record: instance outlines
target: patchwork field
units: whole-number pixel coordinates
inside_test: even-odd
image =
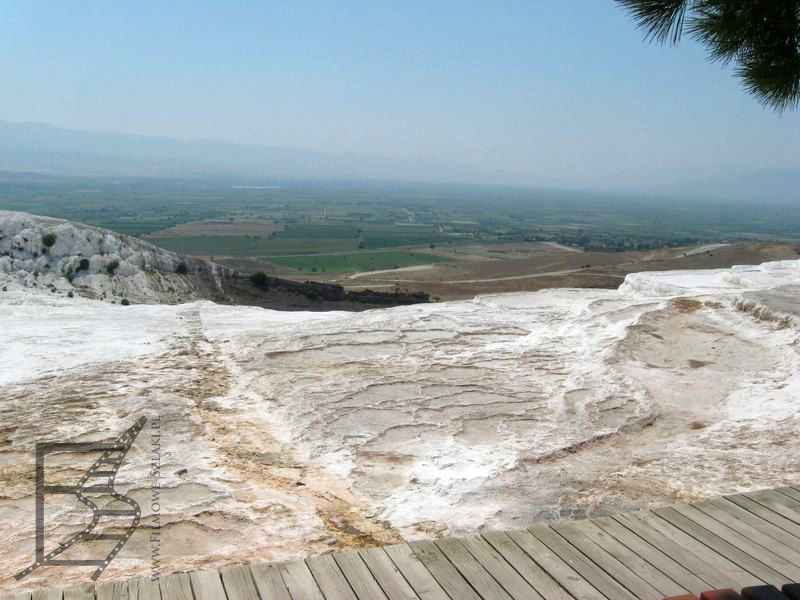
[[[152,237],[157,238],[212,236],[269,236],[284,229],[284,225],[274,220],[256,216],[241,216],[222,219],[210,219],[181,223],[158,232]]]
[[[680,200],[627,195],[479,186],[419,185],[367,182],[243,181],[220,178],[195,179],[65,178],[0,173],[0,209],[22,210],[95,225],[142,238],[168,250],[206,258],[241,271],[265,273],[299,279],[339,281],[348,286],[384,288],[399,286],[428,290],[440,298],[470,297],[476,293],[536,289],[556,283],[594,287],[614,287],[626,272],[652,268],[648,261],[680,259],[682,252],[701,247],[716,248],[712,251],[698,250],[702,267],[714,256],[730,256],[719,266],[731,266],[737,255],[714,244],[785,243],[788,254],[799,241],[800,206]],[[393,272],[430,264],[431,269]],[[371,273],[352,281],[353,274]],[[678,263],[663,268],[682,268]]]
[[[352,273],[382,270],[390,270],[412,266],[438,263],[447,261],[447,258],[435,254],[422,252],[388,251],[372,252],[364,251],[355,253],[335,254],[324,254],[297,256],[263,257],[264,260],[302,272],[321,272]]]
[[[204,257],[231,257],[235,258],[258,257],[267,255],[296,254],[319,252],[344,252],[356,250],[358,242],[352,239],[340,238],[296,238],[280,239],[264,237],[225,235],[193,236],[176,236],[172,237],[156,235],[143,237],[148,241],[162,248],[181,253]]]

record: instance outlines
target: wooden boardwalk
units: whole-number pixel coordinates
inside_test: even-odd
[[[636,598],[649,600],[719,588],[739,588],[752,585],[800,582],[800,486],[749,493],[659,509],[577,521],[561,521],[522,530],[418,542],[317,556],[297,561],[274,564],[258,564],[171,575],[156,581],[140,578],[63,590],[45,590],[12,596],[18,600],[481,600],[572,600],[630,600]]]

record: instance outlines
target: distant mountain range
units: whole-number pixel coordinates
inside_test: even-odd
[[[707,199],[723,199],[737,201],[752,201],[800,205],[800,169],[785,168],[753,171],[734,174],[729,176],[713,178],[662,187],[655,191],[661,194],[671,196],[693,197]]]
[[[179,140],[161,137],[73,130],[40,123],[12,123],[0,121],[0,172],[24,172],[48,175],[75,176],[186,177],[203,176],[245,177],[255,179],[334,179],[476,184],[569,189],[569,183],[521,173],[486,169],[457,162],[422,159],[406,159],[354,153],[338,154],[270,146],[245,145],[209,139]],[[736,201],[763,201],[775,203],[800,203],[800,169],[788,168],[737,173],[729,176],[639,190],[621,189],[614,193],[679,198],[717,199]]]
[[[543,185],[547,183],[525,174],[490,170],[455,162],[421,159],[388,158],[379,155],[341,154],[267,146],[245,145],[206,139],[184,141],[160,137],[112,133],[99,133],[65,129],[46,124],[28,122],[16,124],[0,121],[0,171],[23,171],[56,175],[93,176],[181,176],[212,175],[241,176],[259,178],[358,179],[517,185]]]

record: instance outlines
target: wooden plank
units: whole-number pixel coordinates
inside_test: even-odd
[[[691,508],[701,512],[740,534],[748,540],[776,553],[796,566],[800,566],[800,543],[800,539],[796,538],[750,513],[727,502],[712,502],[695,503]],[[720,503],[731,508],[726,511],[719,507]],[[738,512],[740,516],[734,516],[734,513]]]
[[[555,523],[550,526],[558,532],[591,559],[638,596],[642,598],[655,595],[661,598],[686,594],[688,590],[675,582],[654,566],[622,544],[595,524],[588,520]],[[637,584],[636,579],[646,582],[648,589],[639,592],[632,589],[621,577],[631,580],[631,584]],[[590,552],[597,554],[598,561]],[[602,560],[609,565],[602,564],[598,560]]]
[[[541,594],[536,590],[485,540],[477,535],[459,539],[463,545],[476,560],[502,587],[513,599],[522,599],[543,600]]]
[[[196,600],[227,600],[219,571],[215,570],[204,570],[190,573],[191,586]]]
[[[91,584],[85,584],[81,585],[73,586],[64,589],[63,596],[64,600],[94,600],[94,586]]]
[[[482,598],[494,600],[510,600],[510,596],[503,588],[469,552],[459,539],[451,538],[436,540],[436,545],[453,565],[477,592]]]
[[[678,519],[671,513],[679,514],[704,530],[709,532],[733,548],[771,569],[777,574],[788,578],[793,581],[800,577],[800,568],[780,556],[781,548],[780,544],[769,538],[767,544],[772,542],[773,552],[760,545],[754,539],[739,533],[747,527],[743,522],[734,525],[738,530],[734,530],[690,505],[680,505],[663,510],[672,519]],[[737,562],[738,555],[725,554]],[[750,570],[749,566],[739,563],[744,567]],[[723,546],[723,550],[727,550],[727,546]],[[656,511],[659,515],[662,511]],[[680,526],[676,521],[676,526]]]
[[[162,600],[193,600],[194,596],[191,587],[190,578],[188,573],[178,573],[159,578],[159,583],[161,590],[161,594]]]
[[[350,552],[343,552],[334,554],[333,557],[359,600],[386,600],[387,597],[365,563],[357,552],[352,551]]]
[[[359,551],[359,554],[381,587],[384,593],[391,599],[404,600],[408,598],[418,598],[414,591],[383,548],[372,548]]]
[[[786,488],[777,488],[779,489],[763,490],[752,493],[755,494],[770,497],[792,509],[795,513],[800,514],[800,501],[783,492]]]
[[[792,517],[792,520],[796,522],[800,521],[800,501],[790,497],[776,490],[763,490],[758,492],[754,492],[753,495],[761,496],[766,498],[770,498],[791,510],[797,518]]]
[[[554,531],[545,525],[527,529],[529,531],[563,560],[569,564],[585,579],[604,595],[615,600],[626,599],[630,600],[636,597],[633,594],[599,567],[584,556]]]
[[[409,545],[419,559],[431,573],[445,592],[452,598],[459,600],[482,600],[466,580],[433,542],[425,540],[411,543]]]
[[[774,490],[785,495],[791,498],[797,502],[800,502],[800,492],[792,487],[784,487],[782,488],[778,488]]]
[[[572,596],[563,588],[543,569],[529,556],[506,534],[502,532],[489,532],[482,536],[540,595],[546,600],[572,600]]]
[[[636,556],[640,557],[668,577],[681,588],[698,596],[712,586],[659,549],[645,540],[610,517],[600,517],[591,521],[605,533],[613,537],[622,545],[627,548]]]
[[[271,564],[252,564],[250,568],[253,579],[259,594],[262,600],[292,600],[288,590],[277,565]]]
[[[800,547],[800,537],[795,536],[776,525],[757,515],[726,499],[709,501],[693,504],[697,508],[722,521],[725,514],[738,523],[743,523],[771,537],[777,541],[789,547]]]
[[[603,570],[606,574],[629,590],[638,598],[645,600],[661,600],[664,595],[618,560],[602,547],[599,546],[576,528],[574,523],[562,522],[557,529],[551,524],[550,528],[555,531],[583,555]]]
[[[659,516],[690,535],[694,538],[766,582],[780,588],[783,584],[793,582],[790,578],[749,553],[756,551],[758,547],[740,548],[730,540],[737,539],[732,535],[721,536],[726,528],[716,528],[718,533],[714,533],[690,519],[671,507],[653,511]],[[759,552],[761,559],[765,559],[764,553]],[[747,539],[743,538],[746,544]]]
[[[800,537],[800,525],[795,523],[763,505],[753,500],[742,495],[734,495],[723,498],[728,501],[746,510],[791,534],[796,537]]]
[[[714,549],[710,548],[680,528],[650,512],[623,515],[628,519],[635,519],[655,529],[681,546],[709,565],[713,567],[723,574],[723,581],[728,581],[720,587],[744,587],[763,584],[764,580],[753,574]]]
[[[680,560],[681,565],[709,584],[711,588],[722,589],[735,583],[727,570],[729,565],[735,569],[739,568],[727,561],[712,563],[697,555],[690,549],[676,541],[670,536],[640,520],[633,513],[614,515],[610,518],[626,528],[665,554]]]
[[[304,561],[293,561],[281,563],[278,566],[281,575],[292,597],[296,599],[311,600],[325,600],[325,599],[308,567]]]
[[[767,507],[776,512],[785,518],[797,524],[800,524],[800,512],[793,506],[793,502],[787,497],[776,492],[762,491],[744,494],[745,496]]]
[[[746,552],[684,516],[673,508],[668,507],[654,511],[658,516],[689,535],[699,542],[720,555],[735,563],[754,576],[767,583],[779,586],[790,582],[786,576],[753,557]]]
[[[410,547],[406,544],[397,544],[383,548],[387,555],[417,595],[422,600],[449,600],[447,595],[430,572],[422,563]]]
[[[128,588],[130,600],[161,600],[160,588],[157,581],[147,578],[138,577],[130,579]]]
[[[222,581],[228,600],[260,600],[249,567],[241,565],[225,568],[220,570],[220,574]]]
[[[349,584],[334,559],[330,554],[325,554],[312,557],[306,559],[306,563],[313,575],[316,582],[326,599],[331,600],[358,600]]]
[[[128,585],[128,580],[122,580],[120,581],[109,582],[95,586],[95,591],[97,600],[129,600]],[[34,600],[36,600],[36,594],[33,594]]]
[[[580,600],[604,600],[605,596],[587,581],[573,568],[528,531],[510,531],[506,534],[533,560],[539,565],[574,597]]]

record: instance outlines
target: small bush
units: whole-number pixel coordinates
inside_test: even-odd
[[[264,272],[258,271],[259,272],[252,273],[249,278],[250,282],[256,287],[262,290],[268,289],[268,277]]]
[[[76,270],[77,271],[84,271],[89,269],[90,265],[90,261],[86,258],[82,258],[80,261],[79,265]]]
[[[121,305],[125,306],[129,306],[130,304],[129,300],[125,298],[123,298],[120,303]]]
[[[42,238],[42,244],[47,248],[52,247],[55,243],[57,238],[54,233],[46,233]]]
[[[113,275],[119,266],[119,261],[115,260],[113,260],[107,265],[106,270],[109,275]]]
[[[176,268],[175,272],[179,274],[185,275],[188,272],[186,263],[182,262],[176,266]]]
[[[71,291],[69,291],[67,295],[69,298],[73,298],[74,297],[74,293]]]

